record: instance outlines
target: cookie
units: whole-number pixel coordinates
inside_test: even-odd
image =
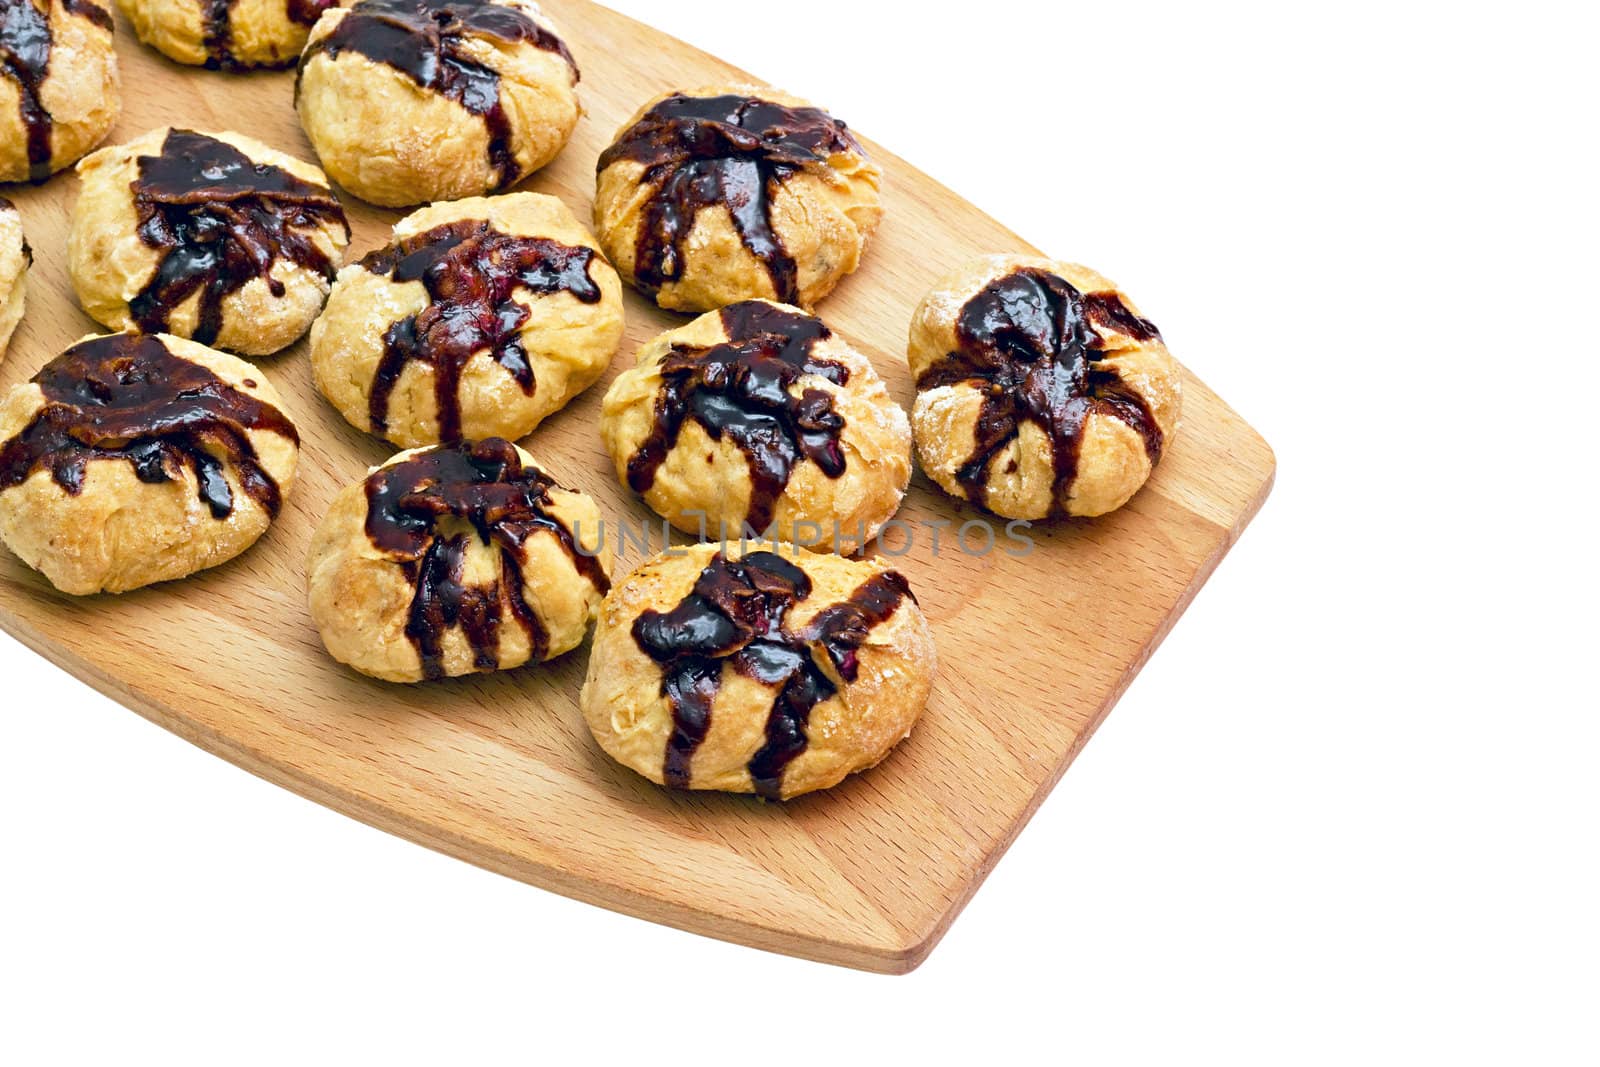
[[[868,240],[881,219],[880,172],[842,121],[788,94],[745,86],[714,86],[656,97],[633,117],[599,159],[594,219],[601,245],[624,279],[668,309],[699,312],[747,299],[765,298],[810,309],[858,266]]]
[[[507,189],[552,161],[569,140],[580,115],[577,65],[553,23],[532,0],[359,0],[351,8],[330,10],[316,24],[300,62],[295,100],[302,125],[328,173],[352,194],[380,206],[398,207],[459,198]]]
[[[92,0],[0,0],[0,182],[41,181],[76,162],[104,139],[116,121],[121,107],[117,58],[113,46],[113,22],[110,13]]]
[[[67,594],[117,593],[186,576],[231,560],[257,542],[278,514],[294,480],[300,439],[275,390],[251,364],[184,339],[161,335],[116,334],[83,339],[0,400],[0,542]]]
[[[433,205],[408,216],[395,227],[393,243],[344,268],[310,339],[317,387],[353,425],[404,447],[494,436],[520,439],[589,385],[606,369],[623,333],[621,284],[587,232],[558,199],[540,194],[519,193]]]
[[[904,577],[875,560],[859,562],[785,547],[741,549],[733,545],[700,545],[659,555],[619,582],[602,604],[580,705],[599,747],[624,766],[671,788],[753,793],[774,801],[833,786],[852,773],[874,766],[907,736],[928,702],[937,663],[929,628]]]
[[[996,255],[972,261],[938,283],[915,310],[907,355],[918,390],[911,421],[923,470],[947,492],[1010,519],[1035,520],[1054,515],[1099,516],[1122,506],[1144,485],[1178,428],[1181,405],[1181,374],[1157,330],[1112,282],[1086,267],[1042,258]]]
[[[288,67],[294,65],[306,43],[311,30],[323,12],[338,5],[338,0],[117,0],[140,40],[178,63],[227,70]]]
[[[32,253],[24,234],[21,216],[13,204],[0,196],[0,359],[4,359],[9,341],[25,310],[26,275],[32,263]]]
[[[502,438],[403,452],[340,493],[314,535],[308,563],[310,609],[327,649],[336,659],[373,678],[407,683],[507,669],[556,657],[580,645],[609,582],[610,559],[597,506],[590,497],[560,486],[523,451]]]
[[[621,480],[675,527],[704,536],[737,536],[745,529],[805,543],[866,543],[897,510],[910,478],[912,437],[905,413],[892,399],[869,361],[821,321],[797,309],[766,301],[747,301],[721,308],[656,338],[640,350],[637,366],[615,379],[604,400],[600,429]]]
[[[68,272],[84,310],[110,329],[172,334],[246,355],[275,354],[302,336],[320,311],[350,235],[344,213],[320,169],[237,133],[210,134],[177,128],[156,130],[126,144],[104,148],[80,162],[81,192],[72,214],[68,248]]]

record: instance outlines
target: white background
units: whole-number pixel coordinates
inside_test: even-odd
[[[897,980],[774,957],[618,917],[478,871],[330,813],[191,748],[0,638],[5,843],[0,881],[0,1060],[7,1063],[482,1062],[909,1062],[1049,1055],[1082,1063],[1595,1063],[1600,715],[1595,682],[1592,425],[1596,396],[1595,5],[925,3],[630,1],[616,5],[831,108],[1053,253],[1097,266],[1132,292],[1181,357],[1266,435],[1280,455],[1279,485],[1257,521],[924,968]],[[642,56],[584,57],[592,80],[611,62],[650,63]]]

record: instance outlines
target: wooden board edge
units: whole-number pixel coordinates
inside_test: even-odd
[[[1267,463],[1261,485],[1220,540],[1216,549],[1206,558],[1165,619],[1129,665],[1094,716],[1049,776],[1042,782],[1021,813],[954,902],[931,927],[906,946],[882,957],[881,973],[904,974],[915,970],[927,959],[1056,786],[1145,665],[1168,636],[1265,503],[1275,485],[1277,465],[1275,454],[1266,440],[1247,423],[1242,424],[1265,451]]]

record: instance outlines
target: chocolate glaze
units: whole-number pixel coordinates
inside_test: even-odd
[[[966,382],[985,393],[975,432],[976,449],[955,475],[971,500],[983,505],[987,499],[990,462],[997,452],[1016,438],[1022,423],[1031,420],[1047,434],[1052,448],[1055,506],[1062,508],[1077,472],[1085,423],[1091,412],[1118,418],[1141,434],[1152,465],[1160,460],[1164,435],[1145,401],[1111,369],[1102,366],[1102,341],[1092,326],[1114,330],[1142,343],[1160,339],[1155,325],[1134,315],[1115,292],[1082,293],[1055,273],[1025,267],[990,283],[962,307],[956,326],[958,348],[918,376],[919,391]]]
[[[326,53],[331,60],[347,50],[400,71],[421,87],[436,92],[484,119],[489,135],[488,159],[499,175],[496,188],[507,188],[524,176],[515,161],[510,121],[501,101],[499,73],[478,61],[464,45],[473,37],[508,43],[524,42],[561,56],[571,67],[574,85],[579,77],[578,67],[564,42],[518,9],[481,0],[359,0],[330,33],[309,45],[301,59],[301,72],[313,56]]]
[[[541,529],[556,534],[579,572],[603,594],[610,586],[599,560],[580,551],[571,531],[549,511],[554,480],[537,468],[525,466],[512,443],[492,437],[481,442],[440,446],[373,473],[364,485],[369,507],[365,527],[373,545],[399,562],[416,588],[405,633],[417,649],[428,680],[444,678],[443,635],[458,625],[472,646],[476,670],[497,670],[501,626],[507,614],[527,632],[535,661],[545,658],[549,637],[525,598],[522,574],[525,541]],[[448,517],[471,527],[479,541],[500,550],[499,580],[490,587],[468,586],[462,578],[473,533],[440,533],[440,522]]]
[[[286,0],[286,13],[292,22],[309,27],[314,25],[323,13],[338,5],[338,0]]]
[[[232,11],[238,0],[200,0],[204,32],[203,44],[207,53],[206,67],[210,69],[241,70],[252,65],[239,62],[232,52]],[[286,14],[290,21],[305,26],[312,26],[324,11],[336,6],[338,0],[286,0]],[[278,66],[285,67],[295,64],[299,55],[289,55]]]
[[[844,123],[817,108],[792,108],[742,95],[697,97],[675,94],[655,105],[599,157],[598,172],[625,158],[646,165],[642,183],[652,187],[637,234],[634,274],[640,287],[652,293],[683,276],[686,243],[699,211],[717,204],[727,208],[746,248],[765,266],[780,302],[797,303],[799,296],[796,263],[771,225],[771,200],[780,184],[797,171],[826,164],[831,155],[848,151],[865,154]]]
[[[766,742],[747,764],[756,793],[770,800],[780,799],[784,771],[808,746],[806,728],[813,708],[838,692],[834,680],[819,663],[817,649],[823,651],[840,679],[853,683],[859,670],[858,652],[873,628],[890,618],[905,598],[913,598],[905,578],[895,571],[884,571],[863,582],[846,600],[820,611],[805,628],[793,632],[784,625],[791,608],[811,595],[811,581],[799,567],[775,553],[756,552],[732,561],[719,552],[702,572],[690,594],[668,613],[642,612],[631,631],[641,649],[663,667],[662,693],[672,708],[675,724],[665,752],[664,779],[669,788],[686,789],[690,786],[692,756],[707,736],[725,659],[744,675],[777,690],[765,729]]]
[[[440,440],[449,442],[461,439],[460,378],[467,361],[486,350],[517,379],[526,394],[533,395],[536,380],[519,332],[529,317],[528,307],[512,297],[518,292],[546,295],[565,291],[586,304],[598,303],[602,295],[589,270],[596,254],[588,247],[566,245],[550,239],[503,234],[481,219],[447,223],[368,254],[360,264],[374,274],[388,274],[397,282],[421,281],[429,293],[430,303],[420,311],[392,324],[384,333],[385,348],[369,396],[369,418],[374,433],[386,433],[390,395],[406,365],[415,360],[433,368]]]
[[[0,0],[0,72],[15,82],[18,90],[20,116],[27,144],[31,181],[40,182],[50,177],[53,148],[53,120],[40,98],[41,87],[48,74],[53,48],[53,35],[48,8],[41,10],[30,0]],[[66,12],[88,19],[108,33],[112,32],[113,22],[109,13],[89,0],[63,0],[62,6]]]
[[[139,178],[131,183],[140,240],[163,254],[155,275],[129,303],[133,320],[146,332],[166,332],[170,314],[195,293],[200,292],[199,317],[191,338],[206,345],[215,341],[223,325],[223,299],[257,277],[266,279],[273,296],[284,296],[285,286],[268,273],[280,257],[333,280],[334,262],[317,247],[308,232],[334,221],[349,231],[342,208],[328,188],[303,181],[278,166],[254,163],[234,146],[191,130],[173,129],[166,136],[160,155],[138,157]]]
[[[628,482],[636,492],[645,493],[653,484],[658,469],[677,442],[685,418],[695,419],[712,439],[729,438],[744,452],[752,484],[746,523],[757,532],[766,530],[797,461],[810,458],[831,479],[844,474],[845,458],[840,442],[845,420],[834,410],[832,393],[816,388],[805,388],[797,398],[790,390],[803,375],[817,375],[840,386],[848,382],[849,370],[840,363],[811,356],[813,345],[831,334],[818,318],[781,309],[760,300],[726,306],[719,312],[729,341],[706,348],[674,346],[661,362],[662,388],[655,401],[655,421],[651,433],[628,461]]]
[[[262,465],[246,431],[270,431],[298,444],[294,425],[277,408],[226,383],[208,369],[174,356],[159,339],[149,336],[122,334],[92,338],[71,348],[40,371],[33,379],[47,402],[18,436],[0,446],[0,491],[20,485],[36,470],[48,469],[56,483],[72,496],[82,493],[88,462],[98,459],[126,459],[142,482],[154,485],[178,480],[186,466],[194,470],[199,498],[219,521],[232,514],[236,502],[224,471],[231,465],[241,488],[271,516],[278,514],[282,499],[278,484]]]

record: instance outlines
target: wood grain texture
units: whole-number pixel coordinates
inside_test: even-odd
[[[366,680],[326,657],[305,608],[304,557],[311,531],[336,491],[388,456],[384,444],[350,429],[314,392],[304,343],[259,364],[285,396],[305,438],[300,479],[279,521],[256,548],[232,564],[178,584],[80,601],[61,595],[8,554],[0,551],[0,626],[60,666],[187,740],[272,781],[375,826],[530,884],[686,930],[846,966],[903,973],[921,962],[1261,505],[1275,467],[1268,445],[1197,379],[1187,375],[1183,428],[1149,486],[1123,510],[1099,520],[1034,527],[1031,556],[967,555],[944,549],[936,558],[924,523],[977,518],[917,475],[900,517],[920,532],[900,561],[933,624],[942,664],[933,702],[914,735],[881,766],[830,791],[778,806],[743,797],[670,794],[610,762],[591,741],[576,704],[588,646],[544,667],[407,689]],[[868,141],[885,170],[886,220],[861,269],[821,306],[821,315],[869,354],[902,404],[914,397],[903,354],[911,309],[936,277],[976,253],[1033,250],[985,214]],[[523,187],[557,195],[587,219],[596,157],[620,123],[654,92],[747,75],[682,43],[584,0],[548,0],[583,68],[586,115],[565,154]],[[140,46],[119,19],[125,110],[113,138],[124,141],[160,124],[237,130],[308,159],[314,158],[293,116],[290,74],[232,75],[179,68]],[[68,173],[39,188],[10,186],[36,252],[27,315],[0,370],[0,386],[21,382],[95,324],[76,307],[65,271],[65,240],[77,180]],[[608,376],[523,443],[565,482],[597,496],[607,517],[638,524],[650,514],[615,482],[596,428],[602,392],[638,345],[678,320],[629,293],[627,338]],[[345,199],[354,230],[352,258],[382,243],[399,214]]]

